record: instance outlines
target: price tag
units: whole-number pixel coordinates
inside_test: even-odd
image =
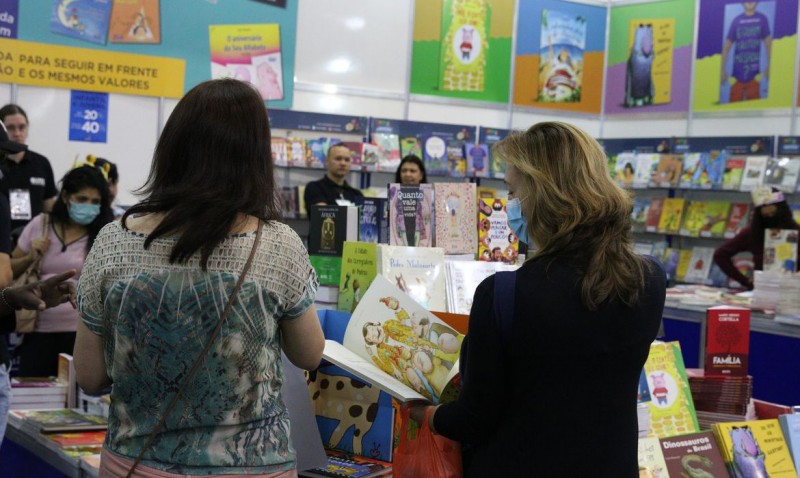
[[[78,91],[72,90],[71,95],[71,103],[69,129],[69,141],[77,141],[107,143],[108,104],[109,95],[105,93]]]

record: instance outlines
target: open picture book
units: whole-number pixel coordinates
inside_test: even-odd
[[[326,340],[323,358],[388,393],[402,403],[414,400],[423,400],[435,403],[452,400],[456,395],[458,388],[458,360],[464,335],[458,332],[416,302],[385,278],[377,276],[366,292],[349,320],[342,344],[332,340]]]

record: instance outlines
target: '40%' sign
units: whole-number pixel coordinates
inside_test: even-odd
[[[69,141],[75,141],[96,142],[105,143],[107,139],[108,109],[108,94],[72,90],[71,95],[71,101],[69,131]]]

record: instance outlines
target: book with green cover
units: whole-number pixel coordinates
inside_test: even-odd
[[[352,313],[357,306],[363,293],[367,290],[377,273],[377,243],[345,241],[343,251],[337,310]]]
[[[663,438],[700,431],[682,356],[679,342],[654,342],[651,346],[644,368],[651,397],[649,404],[651,420],[651,435]]]

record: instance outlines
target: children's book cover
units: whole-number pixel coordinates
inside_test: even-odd
[[[741,157],[728,157],[723,174],[722,189],[725,190],[739,190],[742,179],[746,161],[746,159]]]
[[[692,187],[699,189],[721,189],[726,158],[726,153],[717,150],[700,154],[700,159],[697,167],[694,172],[692,179]]]
[[[302,475],[310,478],[323,477],[336,477],[369,478],[391,474],[392,463],[370,459],[359,455],[353,455],[332,449],[327,449],[326,452],[328,460],[324,466],[302,472]]]
[[[379,148],[378,146],[372,143],[363,143],[362,146],[361,158],[362,162],[362,170],[370,172],[377,171],[378,163],[380,155]]]
[[[738,478],[761,477],[797,477],[789,449],[777,419],[768,419],[739,422],[719,422],[712,425],[715,436],[731,475]]]
[[[377,265],[377,243],[357,242],[346,241],[343,246],[342,260],[337,309],[351,314],[358,304],[363,294],[367,289],[378,272]]]
[[[443,91],[468,91],[479,92],[484,91],[489,42],[488,38],[491,21],[491,10],[489,0],[442,0],[442,27],[441,31],[444,36],[441,43],[441,58],[439,74],[439,88]]]
[[[739,189],[742,191],[751,191],[756,187],[762,185],[766,171],[767,160],[767,156],[748,156],[746,159],[746,163]]]
[[[352,454],[388,461],[392,460],[393,419],[392,397],[370,382],[366,382],[356,374],[343,367],[327,364],[308,374],[308,389],[321,439],[326,447],[333,448]]]
[[[413,136],[409,136],[407,137],[403,137],[399,139],[401,157],[403,158],[409,155],[418,156],[421,160],[423,157],[422,149],[420,142],[418,138]]]
[[[675,277],[676,281],[680,282],[684,281],[689,269],[691,263],[692,253],[692,249],[681,249],[679,252],[677,265],[675,273]]]
[[[663,210],[664,203],[666,198],[662,197],[653,197],[650,201],[650,205],[645,224],[645,232],[657,232]]]
[[[678,232],[683,214],[684,210],[685,200],[684,198],[667,198],[665,199],[658,226],[658,233],[674,234]]]
[[[660,443],[667,469],[667,476],[680,478],[684,477],[689,478],[699,477],[710,478],[727,478],[729,475],[724,461],[712,432],[706,431],[670,438],[661,438]]]
[[[435,211],[435,245],[444,249],[446,254],[475,253],[474,245],[477,239],[478,223],[476,187],[475,183],[434,183]]]
[[[321,137],[319,138],[311,138],[306,140],[306,145],[305,152],[306,150],[305,167],[316,169],[325,169],[325,162],[330,143],[330,138]]]
[[[114,0],[111,13],[109,39],[110,43],[140,43],[157,44],[161,42],[160,23],[160,0]]]
[[[708,278],[710,270],[713,260],[714,248],[710,247],[693,247],[691,254],[689,267],[684,277],[684,281],[690,283],[705,284]]]
[[[488,199],[480,198],[478,205],[479,212],[478,223],[478,260],[494,262],[516,263],[519,252],[519,243],[518,239],[511,230],[507,223],[506,200],[498,198]]]
[[[750,312],[748,308],[728,306],[716,306],[707,309],[705,354],[704,367],[706,376],[722,375],[727,376],[748,376],[749,341],[750,331]]]
[[[446,301],[444,250],[438,247],[413,247],[380,245],[378,249],[378,273],[394,284],[401,290],[428,310],[440,311],[444,312],[447,308]]]
[[[639,477],[643,476],[655,478],[668,478],[665,460],[657,437],[638,438],[638,453]]]
[[[649,355],[644,366],[652,399],[649,403],[651,415],[651,431],[652,435],[662,438],[683,434],[698,432],[699,428],[681,352],[678,342],[654,342],[651,346]]]
[[[484,144],[467,145],[467,177],[488,177],[490,171],[488,147]]]
[[[110,13],[112,8],[112,0],[52,0],[52,12],[50,22],[50,32],[99,44],[105,45],[108,34]]]
[[[634,232],[644,232],[651,202],[651,197],[644,197],[638,196],[634,198],[633,209],[631,215],[632,228]]]
[[[680,188],[688,189],[694,187],[693,179],[700,165],[701,153],[685,153],[683,156],[683,166],[679,184]]]
[[[671,188],[676,188],[679,184],[682,167],[682,157],[672,154],[660,154],[656,170],[651,179],[650,184],[651,187]]]
[[[798,231],[793,229],[766,229],[764,243],[763,270],[769,272],[783,272],[783,271],[795,273],[797,266]]]
[[[372,142],[378,146],[378,171],[394,173],[400,165],[401,157],[399,135],[392,133],[373,133],[371,136]]]
[[[426,170],[427,176],[447,176],[449,171],[449,166],[447,152],[447,143],[442,137],[432,134],[424,134],[421,139],[423,158]]]
[[[429,247],[434,244],[434,192],[432,184],[422,184],[418,186],[404,186],[395,183],[390,185],[388,191],[389,213],[389,244],[402,246]]]
[[[273,164],[280,167],[285,167],[289,165],[289,158],[286,138],[276,137],[271,137],[271,149]]]
[[[779,158],[769,158],[767,162],[764,181],[765,185],[773,186],[782,191],[789,193],[795,192],[798,181],[798,176],[800,173],[800,157],[781,157]]]
[[[359,209],[354,206],[311,205],[309,209],[309,226],[308,249],[311,263],[317,273],[321,284],[326,285],[338,286],[341,273],[341,261],[344,241],[358,241]]]
[[[630,53],[626,68],[624,105],[629,108],[670,103],[672,95],[672,76],[675,36],[675,18],[649,19],[631,19],[629,24],[628,45]]]
[[[541,21],[539,74],[538,81],[538,102],[580,102],[583,87],[584,53],[586,49],[587,19],[582,16],[554,10],[543,9]]]
[[[209,33],[212,79],[223,78],[235,78],[253,85],[264,100],[281,100],[284,96],[280,35],[280,24],[268,24],[209,25]]]
[[[638,159],[636,153],[628,152],[617,154],[614,178],[618,185],[628,188],[632,188],[635,177]]]
[[[700,227],[699,232],[700,237],[722,237],[725,230],[730,213],[731,207],[731,203],[724,201],[709,201],[705,203],[705,214]]]
[[[292,166],[297,167],[306,167],[306,143],[304,139],[299,137],[289,137],[287,140],[287,163]]]
[[[705,217],[706,202],[700,201],[689,201],[680,227],[679,235],[690,237],[698,237]]]
[[[781,415],[778,418],[784,437],[790,448],[790,450],[796,469],[800,467],[800,410],[799,412],[795,406],[795,412]]]
[[[730,212],[723,236],[725,238],[732,238],[748,225],[750,218],[750,212],[751,206],[747,203],[732,203]]]
[[[464,143],[459,140],[452,140],[454,141],[449,141],[446,148],[449,166],[449,176],[452,177],[462,178],[466,176],[467,164],[464,152]]]
[[[513,271],[519,267],[515,264],[506,264],[499,262],[471,261],[446,261],[446,282],[448,301],[448,312],[469,315],[471,308],[474,294],[478,286],[483,280],[499,271]]]
[[[463,336],[411,298],[383,277],[376,277],[348,322],[341,345],[372,367],[374,372],[394,381],[413,396],[437,403],[451,380],[458,372],[458,359]],[[404,402],[402,394],[399,398]]]
[[[633,188],[641,189],[646,188],[649,186],[651,179],[655,174],[657,170],[659,161],[659,154],[637,154],[637,164],[633,184]]]

